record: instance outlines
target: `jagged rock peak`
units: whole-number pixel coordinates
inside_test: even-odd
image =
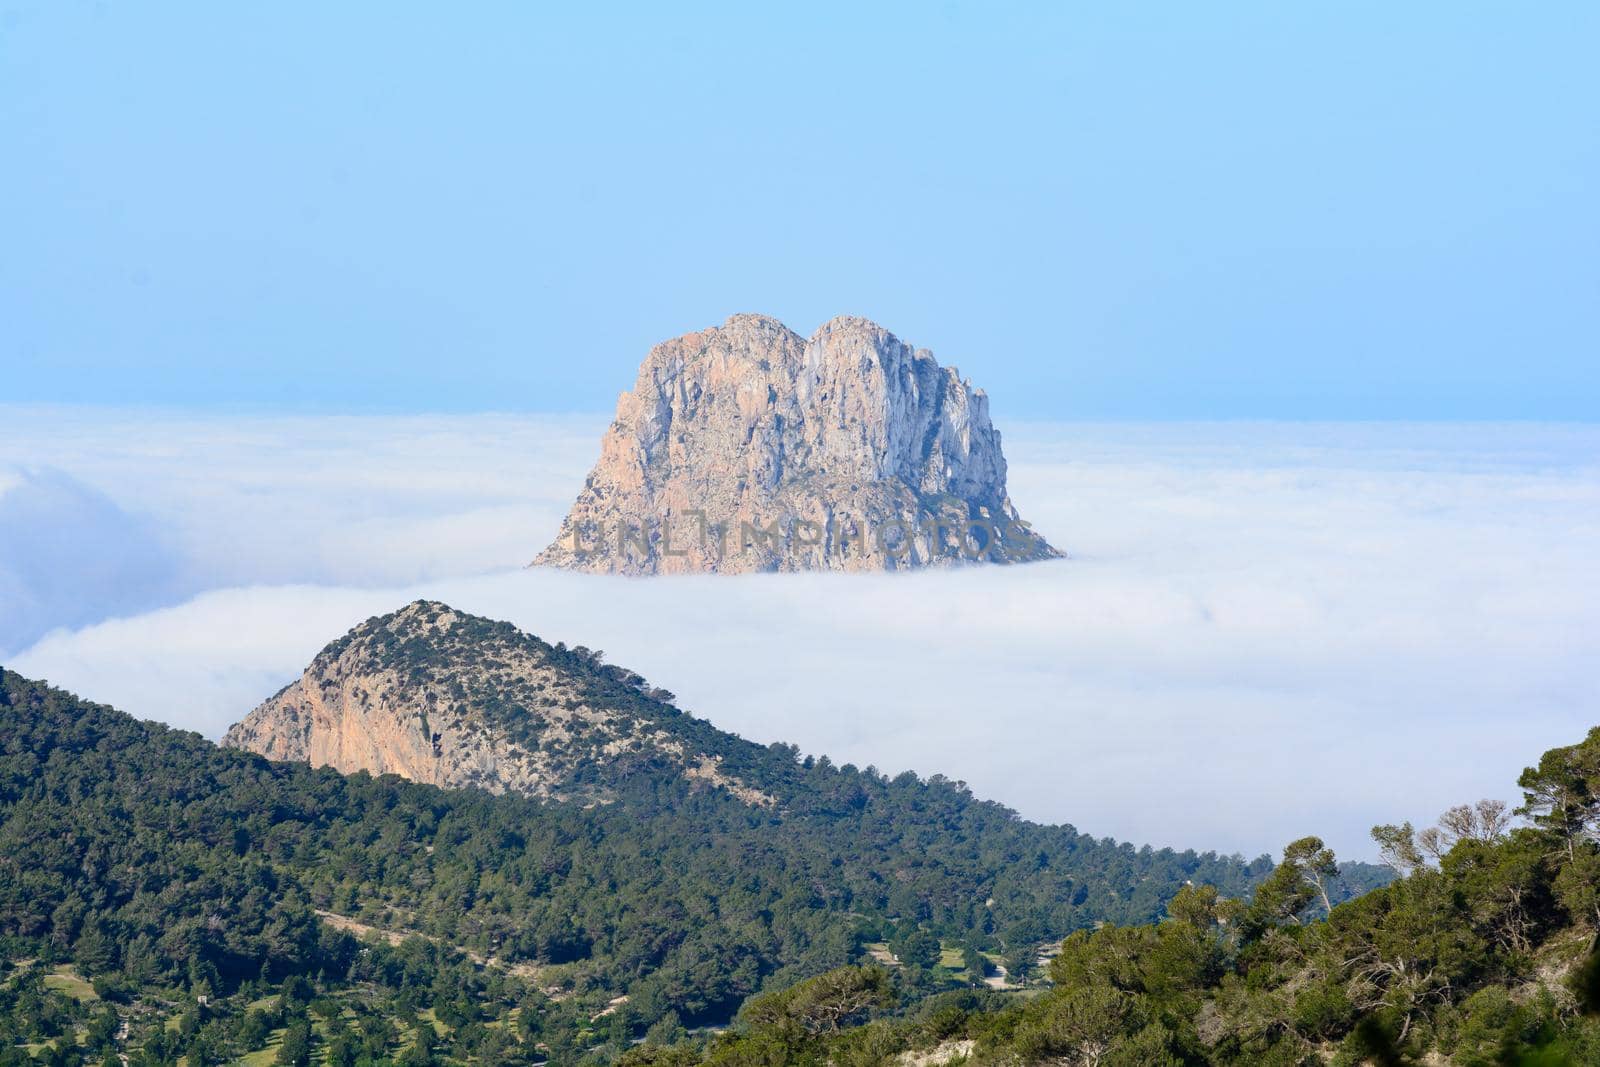
[[[738,314],[716,327],[683,335],[652,347],[601,443],[601,454],[555,540],[533,563],[604,573],[886,570],[965,562],[1011,563],[1055,558],[1061,554],[1021,521],[1006,492],[1006,464],[985,394],[925,349],[915,349],[869,319],[842,315],[823,324],[807,340],[768,315]]]
[[[722,754],[706,750],[696,737],[719,736],[674,707],[672,693],[649,687],[638,674],[604,663],[600,653],[547,643],[508,624],[462,613],[436,601],[418,600],[397,611],[367,620],[321,650],[301,677],[255,709],[228,731],[222,743],[279,760],[305,762],[345,772],[392,773],[432,785],[604,802],[634,774],[682,779],[696,788],[724,788],[747,803],[767,805],[772,799],[721,770]]]

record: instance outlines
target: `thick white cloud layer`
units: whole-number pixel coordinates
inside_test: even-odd
[[[82,625],[107,617],[181,599],[186,593],[176,555],[152,522],[126,512],[105,495],[56,469],[20,469],[0,473],[0,650],[22,646],[55,626]]]
[[[1600,428],[1517,426],[1021,425],[1007,432],[1013,496],[1026,517],[1074,557],[1056,564],[891,576],[769,576],[625,580],[516,569],[548,540],[588,466],[603,418],[208,419],[20,411],[0,422],[0,462],[50,467],[110,499],[177,558],[147,611],[84,626],[81,614],[9,661],[11,667],[138,713],[217,735],[353,623],[422,595],[516,623],[548,639],[594,646],[678,694],[682,705],[728,729],[883,769],[947,773],[1031,816],[1140,842],[1261,851],[1318,831],[1349,855],[1369,855],[1365,829],[1376,821],[1429,819],[1447,805],[1485,795],[1512,796],[1515,773],[1547,746],[1574,740],[1600,718],[1594,663],[1600,640]],[[30,580],[24,556],[0,559],[0,572]],[[184,587],[209,591],[162,607]]]

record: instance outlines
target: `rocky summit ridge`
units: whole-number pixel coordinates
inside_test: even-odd
[[[551,645],[506,623],[464,614],[436,601],[416,601],[393,613],[368,620],[321,650],[300,678],[250,712],[227,732],[222,744],[275,759],[331,767],[343,773],[393,774],[439,787],[472,787],[544,798],[604,802],[636,776],[689,783],[694,788],[720,788],[754,807],[772,804],[772,798],[723,770],[720,746],[746,745],[673,707],[673,696],[585,648]]]
[[[1006,463],[984,392],[935,359],[863,317],[835,317],[806,339],[771,317],[747,314],[653,347],[602,441],[601,454],[554,541],[533,564],[625,574],[824,570],[875,571],[964,562],[1012,563],[1056,558],[1061,554],[1022,521],[1006,492]]]

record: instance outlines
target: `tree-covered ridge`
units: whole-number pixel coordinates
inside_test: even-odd
[[[924,781],[908,771],[896,777],[803,755],[791,744],[757,745],[677,708],[672,694],[588,648],[548,643],[505,622],[472,616],[437,602],[417,601],[398,611],[369,619],[323,649],[306,675],[322,684],[346,676],[404,678],[408,689],[387,694],[435,720],[445,715],[473,721],[513,742],[539,748],[555,706],[583,708],[592,714],[560,728],[561,786],[549,796],[616,803],[654,819],[683,816],[684,794],[744,827],[758,856],[780,839],[826,845],[816,860],[829,865],[816,876],[824,904],[856,908],[861,900],[882,899],[870,910],[960,930],[984,928],[1012,943],[1039,943],[1090,923],[1157,917],[1163,901],[1189,880],[1239,891],[1271,869],[1271,861],[1135,847],[1081,834],[1070,826],[1047,827],[1025,822],[1001,805],[975,800],[963,783],[936,775]],[[1358,864],[1347,868],[1335,894],[1347,896],[1386,880],[1381,870]],[[717,779],[685,774],[684,752],[714,762]],[[865,883],[853,879],[863,866],[832,864],[838,856],[865,860],[875,871]],[[730,797],[767,810],[741,813],[720,804]],[[690,819],[682,828],[695,835],[710,827]],[[717,780],[738,786],[725,791],[710,787]],[[771,803],[749,803],[751,792]]]
[[[1600,1059],[1600,727],[1581,743],[1549,751],[1519,778],[1525,799],[1518,827],[1504,805],[1491,800],[1452,809],[1420,834],[1407,824],[1375,827],[1373,835],[1401,878],[1315,919],[1334,860],[1316,837],[1296,841],[1248,901],[1223,897],[1212,887],[1187,887],[1168,902],[1165,922],[1077,931],[1066,939],[1048,969],[1052,988],[1031,1000],[964,993],[932,997],[907,1014],[880,974],[852,967],[746,1002],[735,1030],[711,1040],[632,1051],[628,1063],[665,1065],[878,1064],[899,1062],[997,1064],[1093,1064],[1099,1067],[1181,1067],[1206,1064],[1295,1065],[1299,1064],[1588,1065]]]
[[[641,775],[689,776],[709,788],[722,787],[749,803],[770,804],[774,798],[744,784],[722,765],[725,750],[742,763],[767,751],[715,730],[706,731],[672,705],[672,693],[649,687],[637,673],[603,663],[602,653],[546,643],[505,623],[457,612],[438,602],[417,601],[395,612],[371,618],[322,649],[299,680],[280,690],[229,731],[223,743],[276,758],[324,763],[345,771],[391,772],[432,784],[608,803],[619,781]]]
[[[440,973],[465,989],[495,984],[503,1011],[536,994],[558,1005],[516,1054],[532,1058],[541,1046],[608,1057],[650,1030],[725,1021],[749,995],[869,959],[871,943],[888,940],[908,956],[898,980],[913,999],[955,982],[955,972],[936,964],[942,950],[1030,960],[1037,946],[1098,922],[1152,919],[1185,881],[1211,882],[1239,895],[1271,865],[1209,855],[1137,848],[1023,821],[1000,806],[975,801],[957,782],[880,775],[738,742],[725,750],[783,792],[782,808],[754,806],[680,776],[641,774],[619,779],[613,804],[592,805],[504,796],[266,761],[3,672],[0,676],[0,939],[7,959],[70,963],[97,986],[124,991],[142,1011],[178,1012],[202,991],[239,1026],[247,1000],[303,977],[320,993],[385,1005],[409,988],[411,1008],[440,1012]],[[562,653],[591,663],[595,683],[650,697],[582,651]],[[409,937],[411,964],[394,962],[383,942]],[[33,971],[19,970],[9,990],[35,989]],[[622,995],[629,998],[597,1024],[590,1018]],[[673,708],[690,730],[716,732]],[[160,1037],[152,1052],[158,1062],[172,1051]],[[929,960],[907,947],[932,940]]]

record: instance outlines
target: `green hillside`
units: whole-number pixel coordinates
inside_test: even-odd
[[[1000,1064],[1093,1064],[1099,1067],[1178,1067],[1208,1064],[1269,1065],[1600,1065],[1600,845],[1600,731],[1599,727],[1580,744],[1548,752],[1521,777],[1524,826],[1495,801],[1454,808],[1421,833],[1408,825],[1376,827],[1373,836],[1403,878],[1314,918],[1333,859],[1315,837],[1297,841],[1248,902],[1221,896],[1209,886],[1186,889],[1168,903],[1165,922],[1076,932],[1047,968],[1051,986],[1033,998],[969,992],[936,996],[908,1009],[885,974],[873,968],[846,968],[746,1003],[738,1027],[714,1040],[630,1052],[632,1064],[876,1064],[894,1062]]]
[[[906,953],[896,982],[909,1002],[973,980],[972,972],[941,965],[946,953],[1008,960],[1020,972],[1041,945],[1097,923],[1154,919],[1187,880],[1242,895],[1271,863],[1133,847],[1027,822],[947,781],[881,775],[718,734],[582,652],[564,652],[619,699],[651,702],[651,714],[676,717],[783,804],[758,808],[674,776],[642,773],[615,779],[612,804],[547,802],[271,763],[5,673],[0,681],[0,938],[9,970],[0,980],[3,1045],[49,1057],[130,1055],[135,1062],[220,1062],[300,1040],[325,1059],[336,1037],[373,1062],[421,1048],[416,1035],[437,1032],[440,1058],[511,1062],[613,1058],[640,1038],[725,1023],[748,996],[869,959],[880,942]],[[931,940],[936,950],[925,960],[913,948]]]

